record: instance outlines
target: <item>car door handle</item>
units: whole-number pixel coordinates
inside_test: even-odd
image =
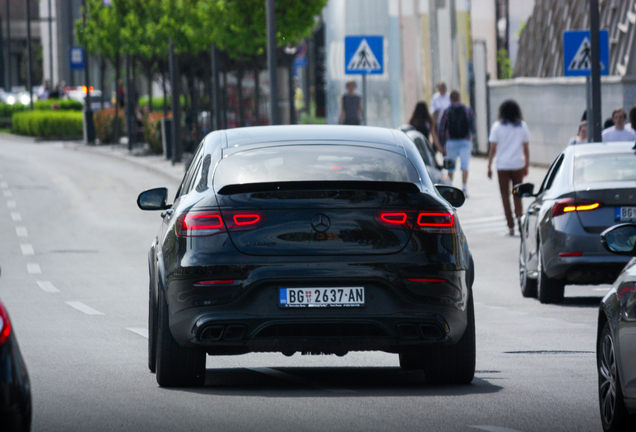
[[[161,217],[164,218],[167,216],[171,216],[170,217],[173,215],[174,211],[173,209],[169,209],[165,211],[164,210],[161,214]]]

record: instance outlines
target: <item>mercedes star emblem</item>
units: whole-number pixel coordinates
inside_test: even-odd
[[[326,232],[329,228],[331,224],[330,220],[327,215],[322,214],[318,214],[313,217],[311,224],[314,230],[321,233]]]

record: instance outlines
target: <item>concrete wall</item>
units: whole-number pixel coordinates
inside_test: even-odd
[[[493,80],[489,81],[490,115],[491,124],[497,120],[499,106],[505,99],[515,99],[520,106],[531,133],[530,154],[531,163],[550,164],[568,143],[571,137],[575,136],[582,116],[586,108],[585,77],[558,77],[556,78],[519,78],[508,80]],[[602,100],[602,121],[610,117],[613,108],[622,107],[628,110],[636,101],[636,81],[627,77],[609,76],[602,78],[601,94]]]

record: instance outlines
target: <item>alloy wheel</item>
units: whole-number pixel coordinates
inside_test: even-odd
[[[606,331],[601,342],[601,349],[598,368],[599,370],[599,389],[601,413],[605,424],[611,424],[615,414],[617,394],[616,390],[617,382],[617,373],[615,353],[613,340],[610,333]]]

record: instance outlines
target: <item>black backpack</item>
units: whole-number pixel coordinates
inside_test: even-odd
[[[449,113],[449,135],[451,139],[464,139],[469,136],[470,127],[470,123],[468,115],[464,106],[451,106]]]

